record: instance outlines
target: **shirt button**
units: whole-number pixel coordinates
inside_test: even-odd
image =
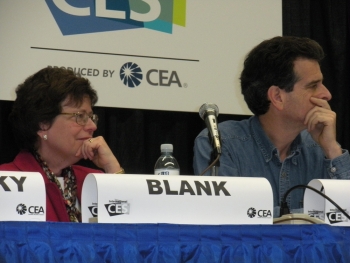
[[[329,170],[333,173],[335,173],[337,169],[335,168],[337,167],[333,167]]]

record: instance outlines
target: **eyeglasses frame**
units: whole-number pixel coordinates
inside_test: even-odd
[[[81,112],[71,113],[61,112],[60,115],[68,115],[75,116],[76,122],[78,125],[85,126],[87,123],[89,118],[90,119],[91,119],[96,126],[98,122],[98,115],[96,114],[89,115],[89,114],[85,112]],[[78,119],[79,115],[81,115],[82,114],[88,116],[88,118],[85,124],[81,125],[83,124],[78,123]]]

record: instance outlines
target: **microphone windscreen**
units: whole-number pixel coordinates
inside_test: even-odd
[[[217,118],[219,114],[219,110],[217,105],[213,103],[205,103],[200,107],[199,112],[200,117],[204,120],[205,118],[206,113],[209,111],[215,112],[214,113]]]

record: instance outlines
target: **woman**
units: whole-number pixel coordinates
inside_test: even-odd
[[[101,173],[101,171],[80,166],[74,164],[83,158],[89,159],[98,167],[102,169],[107,173],[124,173],[123,169],[102,136],[93,138],[93,134],[97,127],[98,116],[91,111],[98,98],[95,90],[91,86],[89,80],[83,78],[71,71],[65,69],[48,67],[41,70],[26,79],[24,83],[20,84],[16,90],[17,97],[14,103],[9,119],[12,125],[15,138],[21,150],[12,162],[0,165],[0,170],[13,171],[40,172],[44,178],[46,189],[46,207],[47,221],[76,222],[81,222],[81,215],[79,207],[81,200],[82,184],[88,173]]]

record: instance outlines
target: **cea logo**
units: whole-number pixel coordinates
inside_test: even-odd
[[[29,206],[29,209],[25,204],[21,203],[17,205],[16,210],[19,215],[23,215],[27,213],[27,210],[29,215],[43,215],[44,213],[44,208],[41,206]]]
[[[272,216],[272,214],[270,210],[260,210],[256,211],[256,209],[252,207],[251,207],[247,210],[247,214],[249,218],[253,218],[257,215],[258,218],[271,218]]]
[[[146,28],[172,34],[173,23],[185,27],[186,0],[179,4],[177,0],[87,0],[45,0],[63,35],[82,34],[88,33],[130,29],[141,28]]]
[[[179,77],[176,71],[161,70],[155,69],[151,69],[146,72],[146,80],[149,85],[156,86],[161,86],[168,87],[172,85],[175,85],[179,87],[182,87]],[[121,81],[128,87],[132,88],[136,87],[140,85],[143,78],[143,73],[141,68],[135,63],[131,62],[126,62],[121,68],[119,73]]]

